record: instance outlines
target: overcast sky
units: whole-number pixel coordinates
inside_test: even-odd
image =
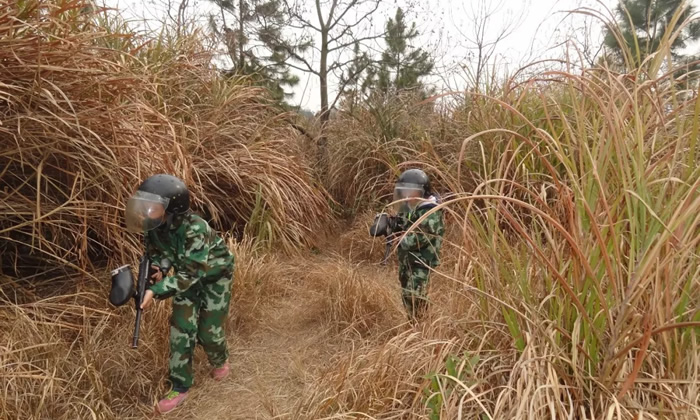
[[[485,37],[487,41],[496,39],[505,27],[510,28],[509,35],[498,43],[494,59],[500,72],[512,72],[526,64],[546,58],[563,57],[565,40],[589,38],[596,51],[602,40],[602,22],[584,15],[567,13],[586,6],[603,12],[606,7],[613,9],[617,0],[386,0],[381,8],[373,18],[373,30],[380,30],[389,15],[393,16],[397,7],[403,7],[407,14],[407,19],[415,22],[421,35],[416,44],[430,52],[436,60],[436,72],[441,75],[425,80],[438,90],[453,89],[463,89],[467,84],[463,67],[474,65],[473,19],[482,3],[491,14]],[[128,18],[162,19],[164,7],[168,0],[103,0],[107,5],[118,8]],[[295,95],[291,103],[315,111],[320,108],[320,97],[317,76],[296,72],[302,80],[293,90]],[[201,22],[205,22],[204,16],[215,11],[208,0],[190,0],[190,16],[201,16]],[[371,48],[380,52],[383,44],[374,44]],[[696,53],[700,50],[699,45],[694,45],[691,50]],[[700,0],[692,0],[693,4],[700,9]],[[171,0],[173,4],[179,4],[179,0]],[[331,87],[337,86],[331,80]]]

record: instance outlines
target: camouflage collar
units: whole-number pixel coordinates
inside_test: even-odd
[[[184,221],[187,216],[186,214],[173,215],[172,213],[167,215],[165,223],[161,225],[160,229],[164,231],[171,231],[176,230],[181,227]]]
[[[173,215],[169,217],[168,224],[170,230],[175,230],[179,228],[182,224],[185,218],[185,215],[181,214],[179,215]]]

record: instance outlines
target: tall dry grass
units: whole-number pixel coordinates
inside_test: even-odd
[[[170,301],[153,306],[144,312],[138,350],[132,350],[130,344],[133,331],[134,314],[133,305],[127,305],[116,310],[107,304],[104,286],[94,282],[83,285],[76,280],[64,286],[61,295],[42,298],[23,288],[16,288],[11,296],[5,287],[0,294],[0,329],[3,339],[0,349],[0,380],[4,384],[0,393],[0,408],[3,418],[42,419],[140,419],[150,417],[157,397],[167,391],[168,328],[170,311]],[[262,254],[252,237],[239,242],[229,239],[229,245],[237,257],[232,300],[227,332],[232,340],[245,339],[251,331],[261,326],[261,315],[266,303],[284,293],[286,285],[278,282],[285,266]],[[198,349],[195,356],[195,381],[198,388],[209,381],[205,355]]]
[[[320,180],[344,207],[358,211],[360,221],[345,235],[332,235],[340,254],[290,262],[266,253],[264,244],[309,242],[330,212],[303,159],[287,127],[254,89],[215,78],[196,37],[144,39],[114,35],[120,24],[79,15],[75,2],[60,10],[35,1],[9,6],[0,21],[1,36],[3,121],[0,135],[13,143],[2,151],[4,189],[0,201],[8,216],[0,222],[5,270],[14,272],[15,258],[33,252],[88,274],[93,256],[129,259],[135,239],[123,236],[118,213],[125,197],[144,174],[167,169],[184,175],[193,186],[196,202],[223,226],[246,223],[249,238],[229,242],[239,258],[229,327],[243,336],[262,326],[272,310],[268,297],[299,311],[297,329],[307,325],[334,356],[302,371],[301,398],[285,405],[287,411],[266,407],[279,418],[533,419],[554,418],[591,419],[687,419],[700,417],[699,279],[700,223],[698,145],[700,102],[691,73],[683,81],[665,60],[671,39],[686,22],[674,22],[659,50],[635,71],[623,75],[604,67],[580,70],[570,58],[568,69],[509,80],[498,89],[462,95],[458,106],[441,116],[410,100],[375,117],[368,111],[331,122],[329,178]],[[166,305],[149,312],[139,354],[125,349],[134,315],[129,307],[114,311],[104,303],[105,284],[66,280],[62,283],[33,281],[33,288],[20,288],[5,274],[0,310],[0,331],[7,339],[0,351],[3,411],[17,418],[141,418],[164,387]],[[384,245],[365,236],[371,217],[362,207],[386,199],[398,171],[415,164],[428,170],[447,199],[443,206],[449,225],[441,266],[431,280],[428,318],[414,327],[403,320],[395,269],[377,267]]]
[[[263,91],[236,80],[222,80],[211,66],[211,55],[197,31],[186,31],[178,37],[166,31],[153,36],[134,33],[117,16],[89,8],[89,1],[29,1],[0,3],[0,333],[4,338],[0,350],[0,410],[3,418],[142,418],[152,411],[153,399],[165,390],[168,306],[163,304],[145,314],[139,351],[129,351],[128,342],[134,322],[132,305],[115,310],[107,305],[109,266],[133,262],[139,238],[126,233],[122,221],[124,202],[141,180],[154,173],[167,172],[183,177],[191,188],[195,210],[201,211],[216,227],[246,239],[237,246],[239,266],[237,304],[250,311],[231,318],[231,330],[245,332],[255,320],[255,306],[266,289],[257,283],[272,276],[255,271],[262,261],[245,263],[259,253],[247,249],[294,248],[312,243],[330,215],[324,191],[316,186],[308,165],[297,148],[296,135]]]
[[[123,203],[143,178],[163,171],[183,177],[192,190],[195,208],[203,212],[219,228],[252,235],[271,246],[282,246],[291,251],[298,244],[311,244],[329,214],[325,194],[314,185],[308,164],[299,156],[294,133],[263,91],[235,80],[222,80],[211,66],[212,54],[202,47],[203,41],[197,30],[177,38],[166,31],[153,37],[131,33],[126,25],[108,12],[85,13],[86,1],[35,1],[5,3],[0,21],[0,80],[1,144],[0,161],[2,186],[0,204],[4,216],[0,224],[0,243],[5,274],[26,274],[20,267],[72,267],[88,275],[94,261],[104,259],[114,263],[130,259],[137,238],[125,235],[122,222]]]
[[[499,91],[487,95],[474,92],[453,115],[451,132],[462,130],[461,148],[432,156],[434,137],[406,146],[406,138],[384,139],[361,129],[354,138],[339,138],[338,151],[347,146],[357,158],[354,167],[375,167],[379,157],[403,154],[443,181],[441,187],[457,194],[441,206],[454,230],[443,251],[451,257],[435,274],[431,315],[420,327],[387,340],[379,339],[337,357],[338,370],[331,370],[299,405],[295,418],[346,418],[361,414],[370,418],[663,418],[684,419],[700,417],[699,355],[700,237],[700,166],[697,159],[700,128],[700,99],[697,93],[697,74],[690,73],[677,80],[678,71],[667,61],[670,42],[688,22],[673,22],[658,52],[632,73],[620,74],[604,67],[580,70],[571,61],[567,70],[540,72],[525,80],[511,80]],[[370,201],[375,187],[364,188],[368,181],[350,171],[340,183],[365,192],[361,198]],[[372,176],[386,176],[400,165],[385,158]],[[471,171],[478,183],[474,186],[461,182],[465,171]],[[423,133],[434,133],[430,122]]]
[[[155,395],[165,389],[161,379],[166,374],[167,358],[167,308],[158,308],[145,314],[138,351],[129,351],[128,341],[133,331],[134,310],[132,304],[116,312],[105,303],[103,287],[95,283],[81,290],[67,290],[59,296],[49,297],[25,296],[21,289],[10,295],[4,291],[0,297],[0,331],[4,337],[0,352],[0,379],[3,385],[0,397],[0,407],[4,418],[62,419],[91,418],[105,419],[124,418],[142,418],[152,412]]]

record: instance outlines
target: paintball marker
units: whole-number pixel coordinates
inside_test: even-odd
[[[142,312],[141,306],[146,289],[151,282],[151,277],[158,270],[151,266],[151,259],[145,251],[140,260],[136,289],[134,289],[134,285],[132,273],[129,265],[125,265],[113,270],[111,274],[112,282],[109,300],[115,306],[121,306],[127,303],[130,298],[134,298],[136,311],[136,318],[132,346],[132,348],[137,348],[138,344],[139,334]],[[160,263],[160,270],[165,276],[171,266],[171,262],[167,259],[162,259]]]
[[[396,235],[397,225],[397,220],[396,216],[391,216],[386,213],[381,213],[376,215],[373,224],[369,230],[370,235],[374,237],[385,236],[386,245],[384,257],[380,265],[386,265],[391,249],[392,243]]]

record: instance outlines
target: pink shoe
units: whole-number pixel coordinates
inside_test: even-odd
[[[164,398],[160,400],[156,406],[156,412],[163,414],[171,411],[177,407],[185,398],[187,396],[187,392],[181,393],[174,391],[170,391]]]
[[[211,377],[218,381],[224,380],[223,379],[229,374],[230,370],[230,366],[228,362],[226,362],[222,367],[216,368],[211,372]]]

